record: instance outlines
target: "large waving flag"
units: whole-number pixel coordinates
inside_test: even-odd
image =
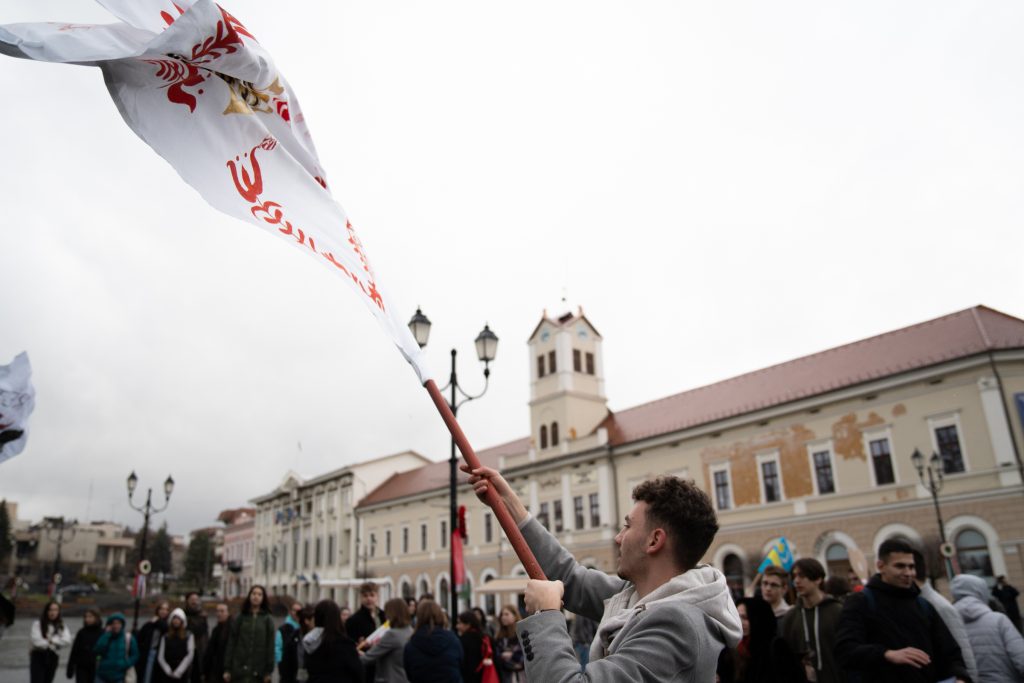
[[[769,550],[766,556],[758,568],[758,573],[763,573],[765,569],[770,566],[776,566],[780,567],[786,571],[790,571],[795,561],[795,559],[788,541],[785,537],[780,537],[772,546]]]
[[[27,423],[34,406],[35,393],[31,380],[31,367],[27,353],[23,352],[15,357],[11,364],[0,367],[0,463],[21,453],[26,445],[28,432]]]
[[[0,26],[0,53],[36,60],[97,66],[102,70],[109,92],[126,123],[214,207],[227,214],[255,224],[285,239],[343,277],[362,299],[425,384],[430,377],[418,346],[377,280],[369,258],[344,210],[332,197],[295,95],[267,52],[240,21],[210,0],[99,0],[121,22],[105,25],[38,23]]]

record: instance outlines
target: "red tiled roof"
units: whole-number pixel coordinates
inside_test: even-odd
[[[984,306],[978,306],[929,321],[793,360],[611,414],[601,425],[608,429],[610,443],[616,445],[696,426],[898,374],[994,350],[1024,348],[1024,321]]]
[[[448,486],[450,474],[449,462],[445,460],[420,467],[406,472],[396,473],[362,499],[356,507],[362,507],[419,493]],[[482,465],[489,467],[497,467],[502,456],[520,454],[527,451],[529,444],[529,436],[504,444],[475,452]],[[459,472],[459,483],[465,480],[465,474]]]

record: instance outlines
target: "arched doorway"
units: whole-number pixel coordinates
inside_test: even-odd
[[[826,547],[825,554],[827,574],[831,576],[847,577],[852,567],[846,546],[841,543],[834,542]]]
[[[966,528],[957,534],[954,541],[959,566],[962,573],[975,575],[987,580],[990,584],[994,584],[994,575],[991,557],[987,540],[982,533],[972,528]]]
[[[731,594],[734,600],[743,597],[744,591],[744,568],[742,559],[737,555],[733,553],[729,553],[724,557],[722,565],[722,570],[727,582]]]

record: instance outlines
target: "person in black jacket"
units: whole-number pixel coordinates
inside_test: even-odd
[[[209,637],[209,627],[206,613],[203,608],[200,594],[194,591],[186,593],[184,612],[187,618],[187,627],[194,637],[194,641],[196,662],[200,662],[206,648]],[[200,683],[202,674],[200,666],[192,666],[190,677],[192,683]]]
[[[378,587],[376,583],[368,581],[360,585],[360,593],[361,607],[344,621],[344,627],[350,639],[354,641],[357,646],[367,637],[383,624],[385,618],[384,613],[378,606]],[[374,680],[376,667],[372,664],[366,664],[366,680]]]
[[[483,631],[478,617],[474,611],[467,610],[459,614],[456,625],[463,651],[463,657],[461,671],[463,683],[482,683],[483,667],[493,665],[493,661],[484,659],[485,652],[492,652],[493,648],[485,645],[485,641],[488,637]]]
[[[156,657],[156,647],[161,636],[167,631],[168,625],[167,620],[171,611],[169,602],[162,600],[156,605],[152,619],[142,626],[135,635],[139,651],[139,657],[135,664],[138,683],[146,683],[150,680]]]
[[[894,539],[883,542],[879,548],[877,564],[878,572],[861,592],[851,595],[844,604],[839,621],[835,646],[836,663],[852,678],[879,683],[928,683],[954,678],[959,682],[970,681],[957,643],[933,607],[923,598],[914,582],[915,575],[914,548],[904,541]]]
[[[314,609],[314,618],[315,628],[303,638],[304,662],[308,677],[308,683],[363,683],[363,669],[355,644],[342,629],[339,606],[331,600],[321,600]]]
[[[69,657],[66,670],[67,678],[73,679],[78,683],[94,683],[96,668],[96,657],[93,650],[96,643],[103,632],[102,619],[99,611],[93,608],[88,608],[85,612],[83,618],[83,628],[79,630],[75,637]]]
[[[301,640],[300,617],[303,606],[300,602],[293,602],[285,620],[278,628],[282,645],[281,659],[278,665],[279,683],[295,683],[297,679],[298,667],[298,646]]]
[[[421,599],[417,606],[416,619],[416,629],[404,649],[403,664],[409,683],[462,683],[461,666],[463,655],[462,646],[457,636],[447,628],[447,620],[440,606],[432,600]]]
[[[733,664],[735,668],[735,680],[741,683],[791,683],[805,680],[802,669],[797,659],[784,640],[777,635],[777,621],[772,606],[759,596],[738,600],[737,607],[743,630],[743,637],[735,653]],[[720,656],[719,665],[724,664]]]
[[[219,603],[215,609],[217,623],[212,632],[203,655],[201,665],[202,673],[207,683],[219,683],[223,680],[224,666],[224,659],[230,628],[230,612],[227,604]]]

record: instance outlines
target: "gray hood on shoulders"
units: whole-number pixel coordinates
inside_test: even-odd
[[[641,599],[637,598],[635,587],[631,584],[626,589],[606,600],[604,616],[599,626],[591,649],[604,657],[616,634],[637,612],[662,603],[673,602],[683,602],[698,608],[718,626],[721,640],[730,648],[736,647],[742,637],[742,629],[739,616],[723,574],[710,565],[699,565],[684,573],[676,576]]]

